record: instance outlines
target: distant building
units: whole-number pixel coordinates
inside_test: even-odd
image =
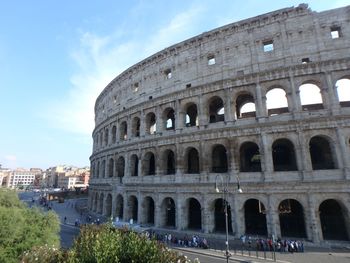
[[[13,170],[10,174],[10,175],[7,186],[8,187],[12,188],[33,186],[34,185],[35,175],[36,173],[32,171],[20,168],[19,169]]]

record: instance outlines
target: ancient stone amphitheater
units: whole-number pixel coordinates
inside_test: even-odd
[[[350,27],[350,6],[322,12],[314,12],[306,4],[296,7],[286,8],[214,29],[169,47],[137,63],[112,80],[97,98],[95,106],[95,128],[93,132],[93,152],[90,159],[92,172],[89,193],[89,207],[91,211],[102,215],[153,227],[160,230],[220,237],[225,233],[225,201],[228,205],[228,229],[231,238],[246,235],[302,238],[318,243],[328,240],[348,241],[350,236]]]

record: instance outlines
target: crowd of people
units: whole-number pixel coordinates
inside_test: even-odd
[[[206,238],[199,237],[198,235],[194,235],[190,236],[186,234],[181,238],[175,236],[170,233],[162,234],[158,234],[154,232],[150,233],[150,238],[154,238],[159,241],[171,245],[175,245],[187,247],[193,247],[207,249],[210,247]]]

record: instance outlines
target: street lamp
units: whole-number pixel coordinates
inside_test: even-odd
[[[224,182],[223,178],[221,175],[217,175],[215,179],[215,191],[218,193],[222,192],[223,196],[224,209],[225,217],[226,240],[225,245],[226,245],[226,249],[225,253],[226,261],[228,263],[229,261],[229,257],[231,256],[229,252],[228,232],[228,203],[226,199],[227,198],[228,190],[228,177],[225,181],[226,181],[224,185]],[[241,193],[243,192],[240,186],[239,178],[237,176],[237,190],[240,194]],[[220,178],[221,186],[222,190],[220,191],[218,184],[218,178]]]

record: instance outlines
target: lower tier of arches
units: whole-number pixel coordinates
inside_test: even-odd
[[[226,229],[226,213],[227,211],[228,229],[230,234],[238,237],[244,234],[251,235],[287,238],[298,238],[310,240],[316,243],[326,240],[350,241],[350,211],[348,202],[349,194],[322,194],[302,193],[293,195],[273,194],[231,194],[226,192],[215,194],[211,193],[201,194],[196,193],[152,192],[115,192],[90,189],[89,198],[89,209],[93,212],[109,217],[117,218],[121,221],[127,221],[131,219],[139,224],[179,230],[189,230],[207,233],[224,233]]]

